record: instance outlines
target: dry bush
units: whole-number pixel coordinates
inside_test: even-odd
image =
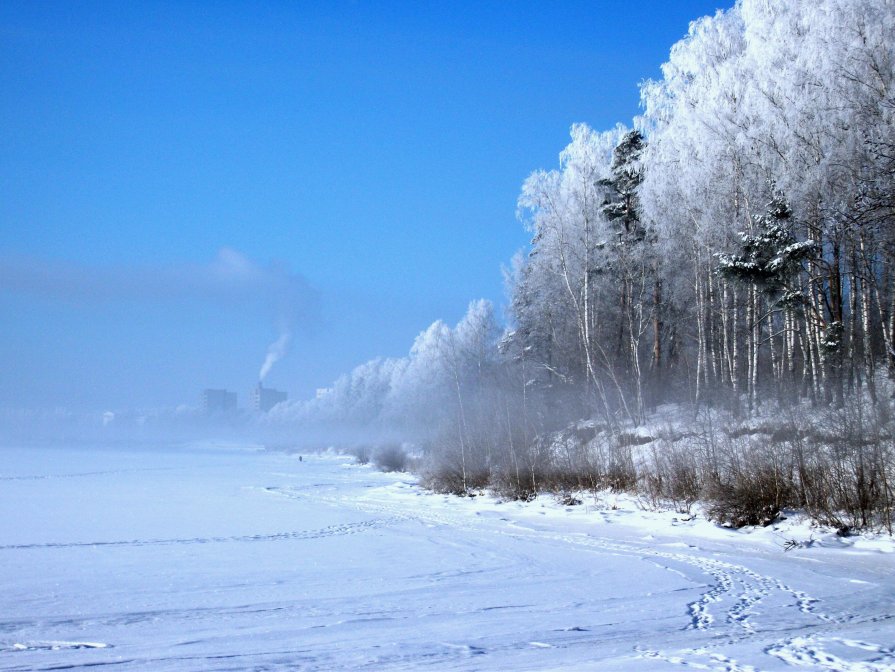
[[[614,491],[618,492],[631,491],[635,489],[637,481],[637,471],[634,464],[632,448],[630,443],[621,440],[617,437],[613,437],[604,451],[599,452],[605,464],[603,471],[605,475],[607,485]]]
[[[817,428],[811,437],[799,446],[800,466],[800,485],[804,495],[802,503],[812,516],[821,523],[834,526],[841,530],[865,529],[893,531],[893,505],[895,501],[895,453],[893,449],[892,426],[888,414],[878,415],[859,403],[827,412],[822,418],[822,426]]]
[[[489,487],[496,496],[509,500],[529,501],[537,496],[539,489],[547,488],[543,467],[544,460],[543,455],[536,444],[531,446],[521,446],[515,443],[512,449],[499,454],[491,471]]]
[[[768,525],[775,520],[785,502],[779,489],[775,487],[773,473],[765,469],[760,469],[755,472],[740,472],[723,481],[714,481],[709,483],[706,492],[707,503],[706,512],[710,519],[723,525],[738,528],[749,525]]]
[[[394,443],[389,443],[377,447],[373,453],[373,462],[380,471],[387,472],[401,472],[406,471],[408,458],[406,452],[401,445]]]
[[[617,492],[633,490],[637,480],[637,473],[633,458],[631,434],[610,434],[602,428],[593,429],[587,438],[582,438],[581,429],[573,427],[551,436],[548,449],[541,453],[548,455],[548,459],[542,460],[536,473],[536,480],[540,489],[556,493],[587,490],[594,492],[609,489]]]
[[[539,495],[534,483],[538,482],[533,479],[517,478],[515,474],[503,473],[495,473],[490,486],[490,489],[493,494],[501,499],[513,501],[531,501]]]
[[[892,530],[895,504],[895,421],[886,401],[876,404],[857,398],[837,409],[818,409],[796,404],[776,408],[772,416],[745,418],[710,409],[699,409],[690,422],[662,432],[650,442],[631,432],[612,431],[604,425],[576,423],[556,432],[528,438],[521,430],[504,434],[467,432],[462,443],[457,432],[442,434],[423,465],[423,483],[435,491],[466,495],[488,488],[502,498],[527,501],[542,492],[565,493],[606,490],[636,492],[655,508],[671,504],[678,512],[689,513],[695,501],[705,501],[707,516],[723,525],[768,525],[784,507],[801,507],[818,522],[844,529]],[[359,461],[370,454],[365,449],[355,453]]]
[[[689,442],[661,440],[655,443],[650,453],[650,461],[641,467],[638,482],[638,493],[645,498],[653,509],[659,508],[669,501],[677,512],[689,514],[694,503],[700,499],[702,491],[702,476],[695,452]]]
[[[429,455],[422,468],[421,482],[423,486],[436,492],[461,496],[469,496],[481,492],[490,485],[491,473],[481,461],[469,461],[464,466],[464,461],[456,456],[442,454]]]
[[[348,449],[348,453],[354,457],[357,464],[364,465],[368,464],[373,451],[371,446],[363,444],[360,444]]]
[[[780,445],[767,441],[755,442],[730,438],[720,445],[719,470],[706,480],[704,494],[706,501],[706,512],[709,518],[721,524],[738,528],[748,525],[768,525],[776,518],[782,508],[793,503],[796,498],[790,454]]]
[[[779,409],[778,419],[764,422],[760,429],[744,430],[735,426],[713,434],[705,442],[706,450],[696,452],[697,460],[703,469],[705,485],[703,491],[709,516],[720,523],[734,526],[768,524],[783,506],[801,507],[818,523],[834,526],[843,531],[862,529],[893,531],[893,516],[895,472],[895,425],[886,402],[879,404],[857,397],[839,408],[815,409],[793,406]],[[657,479],[652,473],[643,486],[650,492],[667,490],[668,479]]]
[[[437,493],[458,495],[459,496],[468,494],[464,485],[462,471],[450,467],[444,464],[437,465],[427,465],[420,477],[420,482],[422,486]]]

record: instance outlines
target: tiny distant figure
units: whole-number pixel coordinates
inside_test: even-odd
[[[302,458],[303,459],[301,455],[299,457],[299,461],[302,462]]]

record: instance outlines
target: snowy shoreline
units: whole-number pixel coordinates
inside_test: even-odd
[[[604,494],[570,507],[544,494],[531,502],[502,501],[489,495],[467,498],[429,493],[411,475],[380,472],[341,456],[241,450],[208,446],[203,449],[146,451],[5,449],[0,504],[9,514],[0,521],[0,587],[5,597],[0,622],[0,670],[31,670],[111,664],[126,670],[274,669],[307,670],[377,669],[524,670],[573,669],[673,670],[685,664],[700,669],[761,670],[889,670],[894,663],[895,558],[891,539],[867,535],[845,538],[811,527],[797,515],[768,528],[731,530],[679,514],[643,510],[634,497]],[[784,546],[790,538],[804,543],[788,552]]]

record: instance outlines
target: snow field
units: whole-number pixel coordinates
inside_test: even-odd
[[[284,454],[213,448],[200,449],[114,450],[4,449],[0,483],[0,670],[74,669],[108,663],[125,670],[278,670],[386,669],[517,670],[585,669],[664,670],[890,670],[895,666],[895,557],[890,540],[842,540],[808,528],[794,517],[773,529],[734,532],[669,512],[644,512],[629,497],[585,497],[582,506],[562,507],[547,496],[525,504],[484,497],[461,499],[423,493],[409,476],[379,473],[331,456],[298,459]],[[782,550],[788,538],[801,542],[792,552]]]

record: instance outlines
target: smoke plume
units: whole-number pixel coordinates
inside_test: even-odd
[[[261,381],[265,378],[273,365],[287,354],[294,334],[302,328],[312,328],[318,307],[318,294],[301,275],[278,263],[262,266],[235,250],[223,247],[212,261],[204,263],[125,266],[90,266],[64,261],[0,255],[0,294],[27,296],[59,301],[81,307],[104,304],[130,305],[139,302],[163,304],[186,300],[198,301],[214,305],[267,312],[279,330],[279,337],[268,348],[260,373]]]
[[[266,357],[261,367],[259,374],[259,382],[263,382],[273,365],[287,354],[292,338],[291,330],[283,329],[278,339],[272,343],[268,348]]]

